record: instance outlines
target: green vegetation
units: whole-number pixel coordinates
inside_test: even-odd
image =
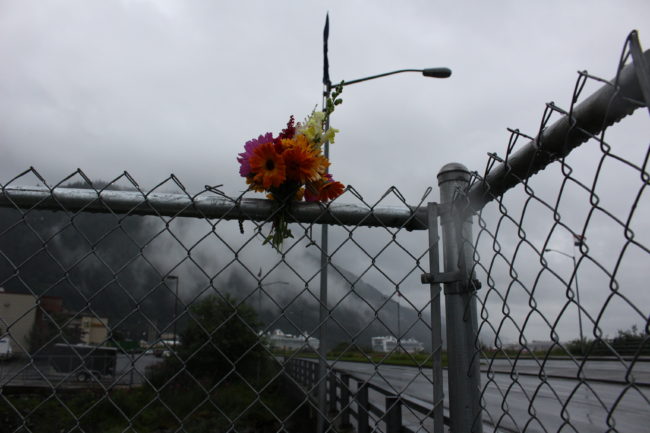
[[[256,313],[247,305],[239,305],[230,297],[207,296],[190,307],[191,320],[181,334],[183,343],[177,353],[154,367],[148,375],[148,383],[132,389],[113,389],[107,392],[100,388],[82,391],[49,390],[43,395],[5,395],[0,398],[5,404],[0,404],[0,431],[46,433],[72,432],[107,433],[127,432],[162,433],[181,431],[192,433],[239,431],[243,432],[312,431],[306,408],[298,409],[303,398],[292,399],[290,386],[282,379],[279,366],[260,343],[256,331],[258,325]]]
[[[9,404],[0,405],[1,431],[47,433],[81,431],[94,433],[131,432],[173,432],[183,426],[183,431],[198,433],[231,431],[231,422],[236,431],[254,431],[258,432],[277,431],[279,427],[276,417],[287,420],[295,406],[287,399],[279,382],[273,380],[258,397],[256,390],[240,381],[234,381],[203,391],[197,383],[190,379],[184,386],[174,381],[167,386],[157,389],[149,386],[131,389],[115,390],[106,395],[101,392],[88,391],[69,393],[58,392],[56,396],[45,397],[36,395],[4,397]]]
[[[257,320],[257,314],[250,306],[243,304],[236,306],[236,300],[227,295],[223,298],[212,295],[195,302],[190,309],[189,323],[180,336],[183,344],[179,348],[178,354],[188,373],[197,378],[208,379],[214,383],[229,375],[247,377],[252,377],[256,374],[259,365],[266,362],[268,354],[257,334],[260,325]],[[173,368],[178,369],[178,359],[170,358],[167,362]]]
[[[343,353],[331,352],[328,355],[328,359],[343,361],[358,362],[364,362],[376,364],[408,366],[427,368],[432,368],[433,359],[431,354],[427,353],[395,353],[359,352],[348,352]],[[442,365],[447,366],[447,357],[445,352],[442,353]]]
[[[637,325],[633,325],[629,330],[619,330],[616,337],[609,339],[589,339],[585,338],[583,342],[578,339],[569,342],[565,346],[572,355],[599,356],[635,356],[639,355],[650,356],[650,334],[638,331]]]
[[[345,343],[341,343],[332,350],[327,353],[327,360],[370,363],[375,364],[408,366],[422,368],[432,368],[433,359],[431,354],[426,352],[416,353],[397,353],[399,352],[387,353],[374,352],[369,348],[362,348],[355,346],[351,346]],[[275,353],[279,356],[298,358],[318,358],[318,355],[312,351],[303,351],[299,352],[291,351],[276,351]],[[447,355],[444,351],[442,354],[442,363],[443,367],[447,367]]]
[[[482,347],[482,352],[486,358],[543,358],[548,356],[555,357],[567,357],[571,356],[578,357],[607,357],[622,356],[626,357],[641,356],[650,356],[650,334],[638,330],[637,326],[633,325],[629,330],[619,330],[616,337],[612,338],[605,336],[599,339],[584,338],[583,340],[575,339],[568,342],[564,342],[560,345],[555,345],[548,350],[542,350],[532,351],[525,347],[508,349],[502,348],[498,349]]]

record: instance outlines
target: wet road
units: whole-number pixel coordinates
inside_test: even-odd
[[[484,371],[481,379],[485,389],[484,397],[485,405],[483,420],[486,425],[485,431],[508,431],[549,432],[564,431],[595,432],[615,431],[622,432],[648,432],[650,423],[650,387],[632,387],[628,385],[550,378],[543,382],[537,377],[521,375],[515,379],[506,374],[491,374],[491,380]],[[363,379],[371,378],[371,382],[377,385],[432,404],[432,382],[430,370],[421,371],[413,367],[383,366],[376,368],[369,364],[337,362],[335,367]],[[586,369],[593,378],[607,379],[624,377],[624,373],[613,363],[598,364],[594,362]],[[553,374],[575,376],[576,367],[565,361],[556,361]],[[640,377],[650,373],[650,364],[645,363],[632,369]],[[420,421],[413,414],[405,417],[412,427],[420,427]],[[534,364],[520,366],[517,370],[540,371]],[[382,396],[375,396],[376,404],[383,408]],[[446,387],[447,376],[444,370],[443,379]],[[445,408],[449,404],[445,398]],[[503,369],[509,364],[505,363]]]
[[[580,374],[587,380],[577,381],[579,366],[569,361],[551,361],[543,368],[548,378],[544,382],[539,379],[540,366],[533,361],[524,360],[517,363],[518,376],[498,373],[482,375],[482,383],[485,388],[483,420],[486,426],[485,431],[498,431],[555,432],[559,431],[596,432],[614,431],[636,433],[650,431],[650,386],[634,386],[622,383],[606,383],[602,381],[623,381],[627,375],[638,383],[650,383],[650,363],[646,362],[631,365],[617,361],[591,361],[586,363]],[[384,389],[427,403],[432,404],[432,382],[430,370],[395,366],[376,366],[360,363],[336,362],[335,368],[345,371],[363,380],[368,380]],[[47,369],[26,365],[25,361],[0,362],[0,385],[29,386],[89,386],[76,380],[72,375],[57,373]],[[118,355],[115,377],[101,379],[102,386],[137,385],[143,382],[147,368],[161,362],[162,358],[142,354],[138,355]],[[415,431],[431,431],[431,420],[403,409],[404,422]],[[512,364],[505,360],[495,360],[491,366],[492,371],[511,372]],[[369,396],[372,403],[383,408],[384,396],[372,391]],[[446,389],[446,370],[443,380]],[[483,363],[482,368],[487,368],[489,364]],[[562,376],[567,378],[548,377]]]
[[[482,362],[482,369],[490,369],[496,372],[509,372],[514,368],[520,373],[539,375],[541,370],[548,376],[559,376],[574,379],[580,377],[586,380],[601,381],[633,382],[650,385],[650,362],[637,362],[633,363],[629,361],[611,360],[588,361],[583,364],[577,361],[552,359],[543,364],[533,360],[520,360],[516,362],[503,359],[496,359],[491,361],[487,360]],[[629,380],[625,377],[629,375]]]

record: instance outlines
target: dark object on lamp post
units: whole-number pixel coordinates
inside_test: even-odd
[[[318,374],[319,379],[318,394],[318,407],[322,411],[325,406],[326,396],[326,382],[327,368],[326,357],[327,353],[326,338],[327,328],[328,268],[328,225],[323,223],[321,234],[321,266],[319,304],[319,335],[320,343],[318,353],[319,357]],[[390,75],[407,72],[420,72],[424,77],[445,78],[451,76],[451,69],[444,67],[416,69],[403,69],[375,75],[349,81],[342,81],[340,85],[345,86]],[[329,17],[327,13],[323,36],[323,83],[324,87],[323,96],[323,108],[330,97],[332,86],[329,73],[328,46],[329,30]],[[317,423],[317,433],[323,433],[327,427],[325,416],[319,413]],[[325,142],[323,148],[324,156],[329,159],[329,143]],[[325,130],[329,129],[329,116],[327,116]],[[399,314],[399,302],[398,304],[398,316]]]

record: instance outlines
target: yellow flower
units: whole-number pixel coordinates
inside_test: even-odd
[[[326,141],[330,143],[334,143],[335,141],[335,134],[339,132],[339,130],[331,127],[323,134],[323,141]]]

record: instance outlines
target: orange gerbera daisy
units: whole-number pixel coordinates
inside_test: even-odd
[[[267,190],[272,187],[278,187],[286,180],[286,166],[282,155],[277,152],[273,142],[269,142],[260,145],[254,150],[249,160],[250,161],[251,171],[254,175],[253,180]]]
[[[317,152],[305,141],[297,140],[289,148],[284,151],[283,156],[286,166],[286,176],[288,180],[295,181],[303,184],[309,181],[313,181],[319,178],[319,169],[321,165],[321,161],[317,156]]]
[[[333,200],[339,196],[345,191],[345,187],[342,183],[333,180],[331,174],[326,174],[325,177],[318,181],[310,183],[306,186],[304,197],[306,201],[316,202],[317,201],[326,202],[330,200]]]
[[[319,200],[323,202],[333,200],[344,193],[345,187],[342,183],[338,182],[339,181],[327,180],[323,185],[320,190],[319,195]]]

